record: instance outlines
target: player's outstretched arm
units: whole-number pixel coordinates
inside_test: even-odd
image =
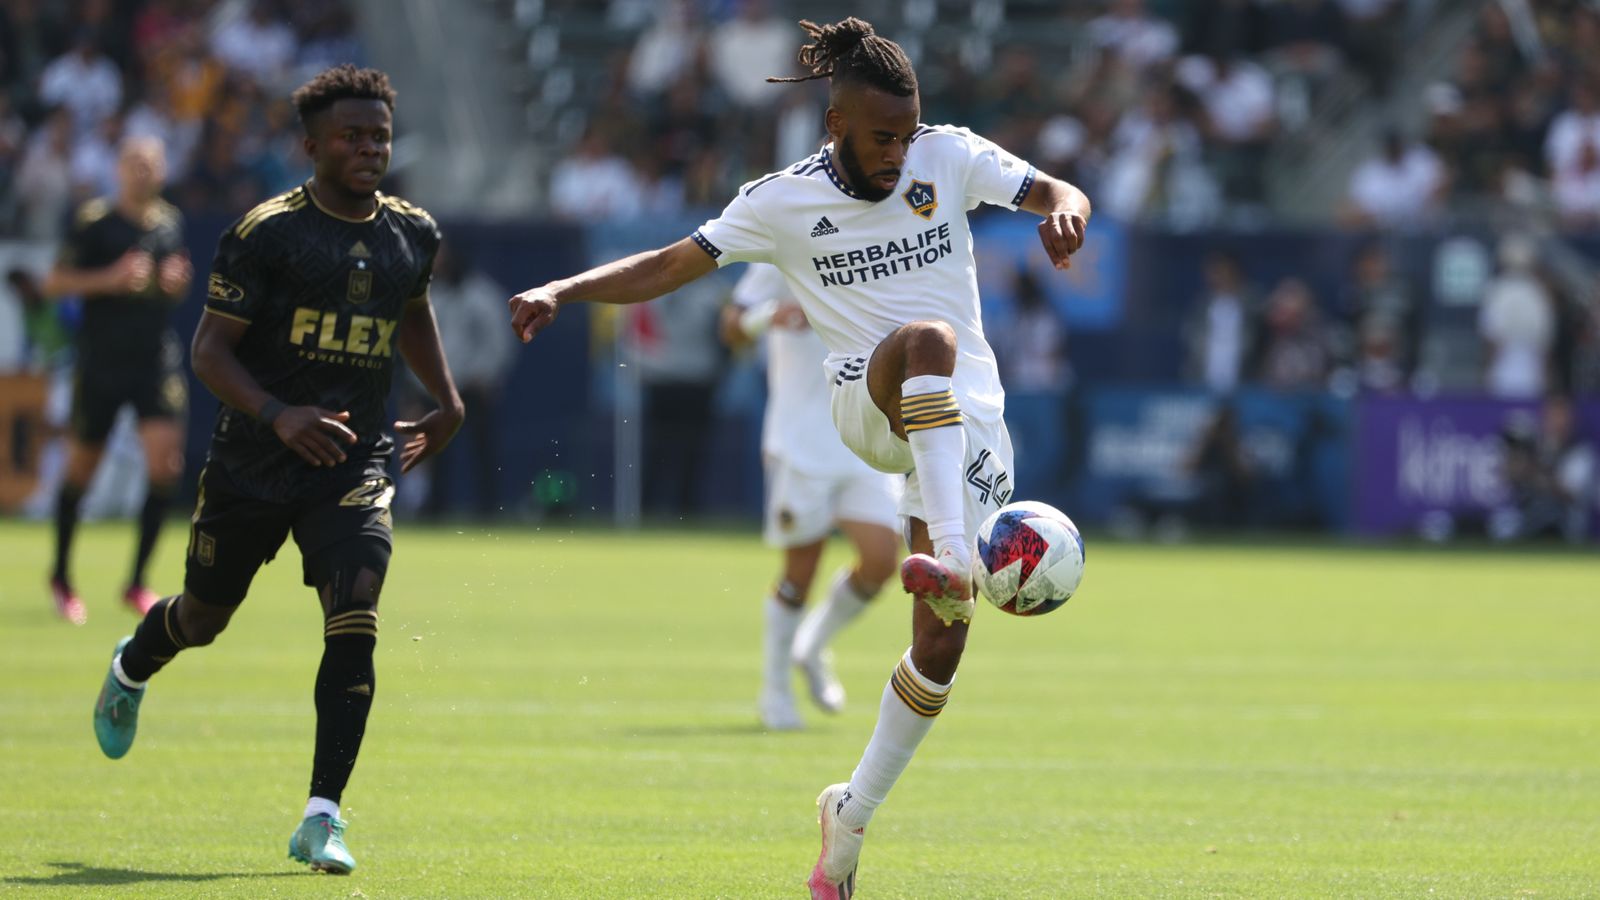
[[[148,287],[155,271],[155,259],[146,251],[130,250],[112,264],[98,269],[85,269],[57,264],[48,272],[41,286],[44,294],[49,297],[121,295],[144,292]]]
[[[1089,199],[1081,190],[1067,182],[1054,178],[1043,173],[1039,173],[1019,209],[1045,217],[1038,228],[1042,243],[1056,269],[1071,268],[1071,255],[1082,247],[1088,222],[1092,211]]]
[[[685,238],[669,246],[636,254],[513,296],[509,302],[513,332],[524,343],[553,322],[561,307],[576,302],[629,304],[647,301],[671,292],[715,270],[716,262],[690,239]]]
[[[464,420],[465,410],[448,368],[428,293],[424,293],[405,304],[397,330],[397,346],[406,363],[439,406],[413,422],[395,422],[396,431],[409,437],[401,452],[402,473],[410,471],[415,465],[441,451],[459,429]]]
[[[288,406],[266,391],[238,359],[236,348],[250,323],[208,312],[201,316],[191,346],[191,362],[196,376],[226,405],[251,415],[271,426],[280,440],[311,466],[334,465],[345,460],[344,446],[356,443],[358,437],[344,423],[349,420],[349,411],[331,411],[312,406]]]

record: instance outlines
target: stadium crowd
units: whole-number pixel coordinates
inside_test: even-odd
[[[117,144],[125,137],[147,135],[159,138],[168,149],[170,197],[189,214],[242,212],[267,195],[291,187],[309,173],[299,148],[299,129],[286,100],[289,88],[330,64],[363,58],[351,15],[343,3],[320,0],[262,0],[222,4],[200,0],[79,0],[75,3],[13,0],[0,7],[0,236],[54,239],[79,201],[113,192]]]

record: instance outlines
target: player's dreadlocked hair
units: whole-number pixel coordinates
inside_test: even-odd
[[[829,77],[834,84],[861,83],[904,98],[917,92],[917,81],[912,65],[901,47],[893,41],[876,34],[871,24],[857,17],[848,17],[834,24],[822,25],[803,19],[798,23],[813,40],[800,49],[797,57],[800,64],[810,70],[812,74],[795,77],[768,77],[767,82],[794,83]]]
[[[393,110],[396,95],[385,72],[372,68],[359,68],[347,63],[323,71],[293,92],[291,99],[304,126],[309,129],[312,118],[328,109],[338,100],[347,99],[380,100]]]

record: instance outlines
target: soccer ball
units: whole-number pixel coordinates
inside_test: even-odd
[[[1084,545],[1078,529],[1066,515],[1053,507],[1037,501],[1020,501],[1005,505],[987,518],[977,532],[974,557],[974,576],[982,595],[1001,610],[1019,616],[1043,615],[1060,607],[1070,599],[1083,577],[1085,561]]]

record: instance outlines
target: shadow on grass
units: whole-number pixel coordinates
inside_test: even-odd
[[[159,872],[92,866],[77,862],[56,861],[47,864],[59,870],[48,876],[12,876],[4,878],[0,884],[30,886],[106,886],[154,882],[193,883],[233,879],[304,877],[304,871],[266,872],[232,872],[210,873]]]

